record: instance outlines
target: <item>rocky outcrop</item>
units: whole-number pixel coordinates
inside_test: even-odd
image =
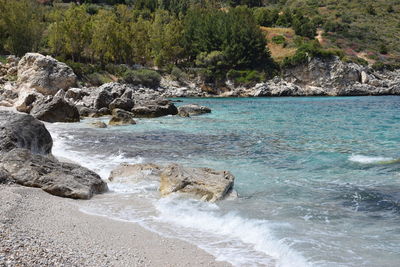
[[[28,53],[18,62],[18,78],[17,82],[20,90],[32,90],[40,93],[44,95],[54,95],[61,89],[66,90],[74,86],[77,82],[77,78],[72,69],[65,64],[49,56],[45,56],[37,53]]]
[[[16,148],[23,148],[27,149],[33,153],[46,155],[51,153],[52,145],[53,143],[50,134],[45,127],[43,123],[39,121],[30,115],[20,114],[4,111],[0,111],[0,153],[4,153]]]
[[[55,96],[53,97],[49,96],[35,102],[30,114],[40,120],[48,122],[80,122],[80,116],[77,108],[73,105],[68,102],[61,96]]]
[[[78,165],[74,164],[60,162],[51,155],[52,143],[52,139],[44,124],[30,115],[14,113],[12,112],[0,111],[0,183],[14,182],[26,186],[42,188],[45,191],[58,196],[73,198],[86,199],[90,198],[93,194],[105,192],[107,189],[107,184],[95,173]]]
[[[165,196],[175,192],[188,194],[193,197],[212,202],[224,199],[226,197],[233,191],[234,180],[234,176],[230,173],[226,171],[218,171],[207,168],[196,168],[184,167],[177,164],[173,164],[166,166],[161,166],[154,164],[136,164],[132,165],[124,164],[113,171],[110,176],[110,180],[121,182],[132,182],[136,183],[142,180],[156,180],[160,181],[160,186],[159,190],[161,195]]]
[[[60,162],[53,157],[35,154],[26,149],[17,148],[1,156],[0,163],[0,167],[7,171],[14,182],[26,186],[33,187],[37,187],[53,195],[77,199],[89,199],[95,194],[101,193],[107,191],[107,186],[97,174],[87,169],[75,164]]]
[[[133,117],[131,113],[120,109],[114,109],[112,112],[112,117],[109,122],[109,125],[119,126],[124,125],[129,125],[136,124],[136,123],[133,119]]]
[[[159,99],[157,100],[144,100],[144,102],[141,102],[136,105],[135,106],[132,110],[134,117],[141,118],[152,118],[170,115],[174,115],[178,114],[178,111],[176,107],[171,101],[163,99]]]
[[[200,115],[208,113],[211,113],[211,109],[207,107],[198,105],[196,104],[187,104],[189,105],[185,105],[178,107],[178,115],[182,117],[184,117],[196,115]]]

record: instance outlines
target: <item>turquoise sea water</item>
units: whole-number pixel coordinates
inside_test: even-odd
[[[226,260],[238,266],[400,266],[400,161],[395,162],[400,156],[400,96],[385,97],[269,98],[182,99],[177,105],[192,103],[208,106],[214,111],[210,114],[189,118],[173,116],[154,119],[140,119],[137,125],[104,129],[94,129],[89,126],[90,119],[77,124],[54,124],[48,126],[55,140],[54,154],[75,160],[107,177],[110,170],[121,162],[150,162],[161,163],[176,162],[191,166],[200,166],[231,171],[236,176],[235,186],[240,198],[211,204],[174,197],[159,200],[156,191],[157,184],[110,184],[111,193],[98,197],[83,207],[85,211],[140,223],[151,230],[190,241],[216,256],[218,260]]]

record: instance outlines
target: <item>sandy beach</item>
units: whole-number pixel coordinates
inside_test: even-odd
[[[56,197],[46,193],[39,189],[24,187],[16,185],[0,185],[0,248],[0,266],[231,266],[227,263],[215,261],[214,257],[192,245],[176,239],[168,239],[146,230],[137,224],[113,220],[105,217],[93,216],[80,212],[74,200]]]

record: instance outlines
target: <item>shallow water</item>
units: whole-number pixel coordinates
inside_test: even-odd
[[[107,178],[110,170],[122,162],[151,162],[160,163],[177,162],[190,166],[204,166],[231,171],[236,177],[235,186],[240,198],[213,204],[205,203],[176,196],[159,199],[156,182],[126,183],[110,183],[111,192],[97,197],[81,206],[83,211],[139,223],[146,228],[164,235],[177,237],[195,244],[216,256],[218,260],[226,260],[237,266],[398,266],[400,261],[400,161],[396,161],[400,156],[400,96],[382,97],[274,98],[240,99],[235,98],[217,99],[184,99],[180,104],[195,103],[212,107],[212,114],[191,118],[169,117],[139,120],[137,125],[104,129],[92,129],[88,119],[77,124],[53,124],[48,126],[55,141],[54,154],[72,159],[98,172],[103,178]]]

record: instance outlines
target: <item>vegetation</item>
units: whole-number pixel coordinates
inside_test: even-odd
[[[279,68],[276,62],[285,67],[302,63],[310,56],[326,57],[337,55],[348,61],[367,63],[381,62],[385,65],[395,66],[394,62],[400,59],[399,35],[400,27],[400,2],[392,0],[363,1],[329,0],[139,0],[82,0],[78,1],[58,0],[0,0],[0,54],[12,53],[20,56],[29,51],[36,51],[54,56],[70,64],[80,77],[91,77],[95,80],[116,80],[119,76],[125,81],[134,82],[141,80],[156,85],[158,77],[152,72],[135,70],[138,64],[148,69],[156,68],[182,80],[188,72],[200,76],[210,83],[218,83],[228,78],[243,84],[264,79],[273,75]],[[100,76],[94,73],[109,73]]]

